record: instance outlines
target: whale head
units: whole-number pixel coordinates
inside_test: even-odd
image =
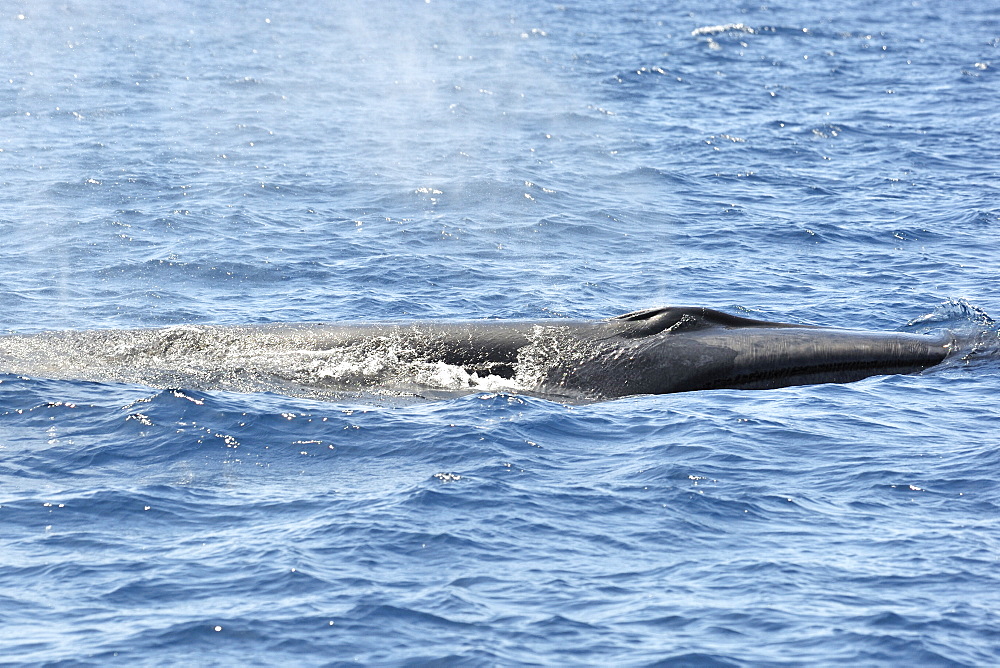
[[[851,382],[875,375],[919,372],[944,360],[954,347],[948,335],[937,337],[895,332],[871,332],[755,320],[701,307],[665,307],[626,314],[606,321],[615,331],[600,354],[561,377],[560,383],[567,388],[600,388],[605,397],[635,394],[657,394],[710,389],[770,389],[803,384]]]

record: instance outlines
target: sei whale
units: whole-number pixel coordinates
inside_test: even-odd
[[[296,396],[331,398],[357,394],[435,397],[485,391],[520,393],[574,402],[595,401],[639,394],[659,394],[712,389],[766,389],[817,383],[845,383],[876,375],[915,373],[942,362],[956,347],[950,335],[931,336],[893,332],[872,332],[756,320],[702,307],[659,307],[595,321],[562,320],[368,323],[364,324],[280,324],[233,326],[187,325],[156,329],[65,331],[0,337],[0,372],[51,378],[136,383],[157,387],[249,392],[270,391]]]

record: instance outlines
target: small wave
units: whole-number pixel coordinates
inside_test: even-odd
[[[916,318],[907,323],[906,329],[921,334],[931,334],[946,331],[953,337],[957,355],[952,358],[964,362],[995,359],[1000,356],[1000,325],[981,308],[962,298],[955,298],[942,303],[930,313]]]
[[[939,326],[943,324],[952,325],[965,323],[980,327],[992,327],[996,326],[996,321],[981,308],[974,305],[962,298],[956,298],[945,301],[932,312],[909,321],[907,327],[935,325]]]
[[[741,32],[749,34],[756,34],[758,31],[752,27],[742,23],[730,23],[710,26],[702,26],[691,31],[691,36],[708,36],[715,35],[726,32]]]

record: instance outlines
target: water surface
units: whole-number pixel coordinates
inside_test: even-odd
[[[7,6],[0,11],[1,327],[4,333],[189,325],[487,318],[601,318],[660,304],[705,305],[764,319],[890,331],[950,327],[980,338],[981,353],[917,375],[757,392],[727,390],[631,398],[579,407],[499,391],[404,406],[12,375],[0,378],[0,657],[17,665],[279,664],[990,665],[1000,661],[998,378],[995,355],[997,300],[1000,10],[993,3],[819,2],[805,6],[732,2],[618,3],[329,2],[288,3],[71,1]]]

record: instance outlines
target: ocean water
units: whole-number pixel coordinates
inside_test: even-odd
[[[897,0],[794,3],[416,0],[312,2],[62,0],[5,3],[0,12],[0,333],[221,324],[605,317],[660,304],[700,305],[767,319],[878,330],[952,329],[977,343],[925,373],[765,391],[705,391],[573,405],[500,391],[401,405],[0,374],[0,665],[631,665],[635,666],[994,665],[1000,662],[1000,389],[996,317],[1000,312],[1000,4]]]

